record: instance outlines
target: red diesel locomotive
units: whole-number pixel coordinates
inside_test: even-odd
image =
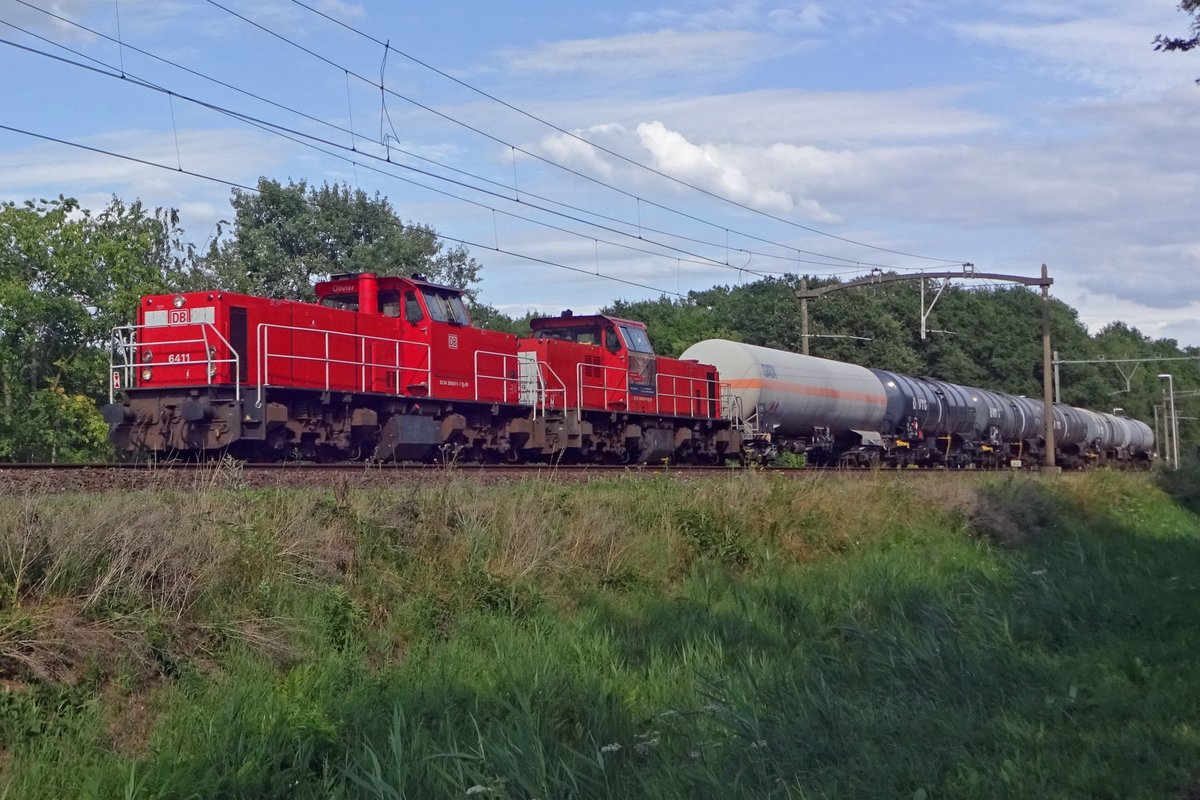
[[[217,292],[193,292],[143,297],[134,324],[114,330],[110,402],[103,410],[116,446],[125,454],[211,456],[222,452],[257,461],[299,457],[321,460],[560,460],[631,463],[670,460],[710,463],[741,454],[741,434],[732,421],[735,409],[713,366],[654,355],[643,323],[596,315],[534,319],[529,338],[473,327],[461,290],[413,277],[384,277],[365,273],[334,276],[316,286],[316,304]]]

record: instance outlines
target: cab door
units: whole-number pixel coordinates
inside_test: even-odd
[[[657,360],[645,331],[640,328],[624,324],[617,324],[626,347],[630,394],[642,397],[655,397],[657,393],[656,386]]]
[[[400,386],[402,394],[429,395],[432,380],[431,323],[420,301],[416,290],[408,287],[403,294],[399,324],[401,342],[400,347]]]
[[[601,381],[603,389],[604,407],[608,409],[628,409],[630,404],[629,385],[629,359],[627,350],[622,339],[613,324],[604,322],[601,329],[602,369]]]

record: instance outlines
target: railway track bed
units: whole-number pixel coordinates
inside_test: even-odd
[[[0,464],[0,493],[11,494],[74,492],[133,491],[150,489],[283,488],[321,488],[333,486],[352,488],[376,488],[403,483],[425,483],[452,480],[491,482],[530,480],[578,482],[619,478],[628,479],[668,477],[681,480],[712,480],[750,474],[768,474],[794,480],[809,480],[835,477],[848,480],[957,478],[968,479],[992,473],[975,470],[898,469],[858,470],[823,468],[685,466],[671,465],[547,465],[543,464],[497,465],[448,465],[353,463],[324,464],[295,462],[261,464],[226,461],[222,462],[162,462],[107,464]]]

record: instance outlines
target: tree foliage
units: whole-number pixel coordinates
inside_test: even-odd
[[[1180,37],[1161,35],[1155,36],[1154,45],[1156,51],[1190,51],[1200,46],[1200,0],[1181,0],[1179,10],[1192,17],[1189,28],[1190,36]],[[1196,79],[1196,83],[1200,84],[1200,79]]]
[[[401,220],[386,198],[336,183],[312,187],[305,181],[282,183],[263,177],[254,192],[234,189],[231,200],[235,213],[231,237],[218,237],[206,257],[204,270],[211,285],[224,290],[296,300],[312,300],[314,282],[338,273],[370,271],[382,275],[406,275],[419,271],[432,281],[464,288],[473,299],[479,279],[480,266],[462,246],[447,247],[430,226]]]
[[[978,288],[951,282],[929,314],[927,338],[920,339],[920,286],[900,281],[830,293],[809,303],[811,355],[1028,396],[1042,396],[1041,295],[1020,287]],[[1174,373],[1176,387],[1200,387],[1200,348],[1180,348],[1173,339],[1153,340],[1119,322],[1090,335],[1072,307],[1050,298],[1051,342],[1063,361],[1087,361],[1105,359],[1113,363],[1064,364],[1060,368],[1062,401],[1107,412],[1118,406],[1131,416],[1151,422],[1155,405],[1162,405],[1164,383],[1156,374],[1165,370]],[[785,276],[737,286],[721,286],[689,294],[688,298],[613,303],[604,312],[645,321],[658,353],[676,356],[693,342],[712,337],[730,338],[748,343],[798,352],[802,349],[799,300],[794,295],[801,282],[798,276]],[[1200,427],[1185,418],[1200,410],[1200,398],[1177,396],[1181,418],[1180,434],[1187,450],[1200,443]],[[1197,360],[1119,364],[1120,359],[1179,358],[1193,355]],[[831,280],[808,277],[809,287],[828,285]],[[935,287],[927,285],[927,304]]]
[[[1188,51],[1200,46],[1200,0],[1180,0],[1179,10],[1192,17],[1190,25],[1190,36],[1184,37],[1172,37],[1164,35],[1159,35],[1154,38],[1155,50],[1164,51]]]
[[[174,211],[149,211],[138,202],[127,204],[116,198],[97,214],[81,208],[74,199],[63,198],[0,205],[0,457],[19,458],[81,457],[103,451],[103,439],[96,443],[94,422],[100,420],[94,403],[103,395],[107,372],[106,344],[113,326],[128,321],[142,294],[167,291],[184,275],[186,258],[180,254],[180,232]],[[81,410],[79,398],[86,398],[92,419]]]
[[[336,184],[313,188],[303,181],[284,184],[263,178],[256,192],[233,192],[234,222],[202,256],[185,243],[176,213],[113,200],[96,213],[67,198],[0,205],[0,459],[75,460],[98,457],[107,451],[96,404],[107,399],[108,336],[113,325],[131,322],[139,296],[185,289],[214,288],[296,299],[311,299],[314,280],[339,272],[372,271],[386,276],[420,271],[433,280],[475,292],[481,267],[462,247],[447,247],[429,225],[402,222],[386,199]],[[1041,396],[1041,297],[1023,288],[974,289],[960,282],[947,286],[929,318],[930,336],[919,338],[920,286],[905,281],[834,292],[809,303],[812,355],[1020,394]],[[1073,308],[1051,300],[1053,345],[1065,361],[1103,361],[1061,365],[1063,401],[1104,411],[1119,406],[1132,416],[1151,421],[1165,389],[1158,372],[1170,371],[1180,392],[1181,434],[1189,451],[1200,437],[1200,428],[1188,417],[1200,417],[1200,398],[1185,393],[1200,386],[1200,348],[1180,348],[1173,339],[1154,340],[1119,322],[1089,335]],[[658,353],[676,355],[703,338],[728,338],[799,353],[802,347],[796,274],[733,286],[718,286],[680,298],[614,302],[605,312],[646,322]],[[473,303],[476,324],[520,334],[528,333],[530,315],[515,320],[485,305]],[[1123,359],[1195,358],[1135,365]],[[1187,0],[1185,10],[1195,11],[1200,0]],[[831,281],[809,277],[809,287]]]

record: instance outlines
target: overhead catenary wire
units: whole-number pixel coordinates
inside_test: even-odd
[[[351,127],[347,128],[287,105],[130,44],[59,14],[24,0],[15,0],[20,4],[65,24],[194,76],[312,122],[349,135],[353,152],[362,152],[355,144],[355,137],[369,141]],[[788,254],[773,253],[742,247],[735,250],[753,257],[777,260],[795,264],[798,271],[802,265],[851,268],[827,274],[848,274],[863,268],[879,268],[902,271],[916,270],[921,268],[847,258],[777,243],[765,238],[734,230],[739,236],[786,249]],[[640,216],[641,198],[637,198],[639,220],[633,222],[527,191],[521,192],[527,197],[606,221],[696,244],[717,248],[728,248],[725,244],[642,224]],[[399,147],[394,136],[389,138],[381,132],[383,145],[388,155],[384,160],[394,164],[390,157],[392,150],[408,157],[493,186],[512,190],[517,202],[522,202],[516,193],[515,172],[512,186]],[[0,20],[4,24],[29,36],[110,69],[115,69],[112,65],[5,20]],[[758,269],[753,273],[761,276],[790,273]],[[343,70],[347,86],[347,99],[349,105],[349,70]],[[829,260],[801,259],[800,254],[810,255]],[[119,77],[127,77],[122,65]],[[514,172],[516,150],[510,148],[514,156]],[[348,106],[352,121],[352,106]],[[704,222],[712,227],[717,223]]]
[[[718,229],[729,229],[727,225],[716,223],[634,194],[581,171],[573,169],[515,144],[406,95],[395,92],[269,27],[229,8],[216,0],[205,0],[210,4],[296,49],[340,71],[345,71],[366,83],[438,117],[538,161],[619,193],[631,199],[639,200],[660,209]],[[809,232],[854,245],[892,254],[940,263],[955,264],[962,263],[964,259],[947,259],[915,254],[862,242],[817,229],[758,210],[679,180],[665,173],[657,172],[662,176],[690,187],[710,196]],[[848,262],[857,260],[828,254],[831,259]],[[770,241],[774,246],[794,250],[790,245]],[[735,232],[748,238],[760,238],[740,231]],[[591,142],[576,135],[581,141],[593,146]],[[634,164],[650,169],[631,159]]]
[[[962,263],[963,259],[947,259],[909,253],[864,242],[841,236],[778,216],[704,188],[648,165],[589,139],[473,85],[381,40],[300,0],[290,0],[295,4],[353,33],[387,49],[426,69],[514,112],[607,155],[663,178],[679,185],[735,207],[808,232],[858,246],[902,256],[935,262]],[[211,4],[224,9],[221,5],[213,0],[208,0]]]
[[[130,49],[226,88],[332,129],[349,134],[351,138],[351,145],[347,149],[375,159],[372,154],[361,150],[353,143],[355,136],[360,136],[352,128],[348,129],[244,89],[132,46]],[[395,162],[390,158],[390,151],[394,150],[412,158],[497,187],[515,190],[515,184],[511,187],[507,184],[441,162],[393,145],[394,137],[384,145],[389,154],[383,160],[406,169],[413,169],[406,165]],[[531,192],[524,192],[525,196],[607,221],[632,227],[634,223],[618,218]],[[112,65],[67,46],[49,39],[13,23],[0,19],[0,22],[31,37],[60,48],[100,66],[115,70]],[[795,263],[809,263],[818,265],[841,266],[839,263],[810,261],[796,257],[754,251],[746,248],[736,248],[737,252]],[[639,229],[702,245],[713,247],[727,247],[714,242],[661,229],[638,225]],[[162,91],[174,96],[180,96],[164,87],[128,73],[122,69],[119,75],[101,72],[111,77],[119,77],[137,85]],[[724,266],[735,269],[741,269],[724,262],[650,240],[639,234],[636,238],[676,250],[681,253],[692,255],[701,261],[718,266]],[[87,67],[54,55],[5,40],[0,42],[40,55],[58,60],[79,67]],[[41,10],[51,16],[93,34],[116,42],[111,37],[48,11]],[[226,109],[206,102],[188,98],[192,101],[221,113],[230,113],[246,122],[252,119],[238,112],[230,112]],[[568,218],[586,225],[600,227],[605,230],[614,231],[606,226],[597,226],[594,222],[564,215]],[[549,209],[545,209],[517,198],[516,202],[553,214],[559,213]],[[458,185],[478,191],[486,191],[465,183],[454,182]],[[448,180],[429,172],[418,170],[420,173],[443,180]],[[488,194],[510,200],[506,195],[487,192]],[[615,231],[619,234],[632,237],[630,233],[623,231]],[[327,142],[332,146],[343,148],[343,146],[335,142]],[[542,224],[537,221],[522,217],[535,224]],[[891,265],[878,265],[888,268],[898,268]],[[764,275],[756,270],[754,274]],[[276,123],[266,123],[275,127]],[[328,141],[314,137],[318,141]],[[797,249],[796,252],[809,252]],[[288,128],[281,128],[287,130],[295,130]]]
[[[359,167],[363,167],[414,186],[466,203],[549,229],[586,239],[595,239],[595,237],[509,211],[492,207],[478,201],[370,166],[312,144],[316,142],[326,146],[344,150],[428,177],[505,200],[512,200],[505,195],[387,159],[300,131],[169,90],[165,87],[149,82],[130,73],[117,74],[111,65],[79,53],[62,45],[56,45],[101,65],[96,67],[0,38],[0,43],[141,87],[179,98],[253,126]],[[722,261],[643,237],[635,237],[639,240],[690,257],[693,263],[763,275]],[[628,233],[527,202],[521,205],[619,235],[633,237]],[[673,257],[666,254],[610,240],[599,240],[609,245],[657,257]],[[3,22],[12,27],[25,31],[11,23]]]
[[[30,137],[52,143],[70,147],[97,154],[193,177],[210,182],[257,194],[257,188],[194,170],[182,169],[151,160],[54,136],[0,123],[0,130]],[[611,275],[597,274],[592,271],[474,241],[451,236],[438,232],[438,238],[468,247],[491,251],[525,260],[530,262],[570,271],[681,298],[687,298],[682,294],[659,287]],[[305,199],[305,204],[321,207]]]

